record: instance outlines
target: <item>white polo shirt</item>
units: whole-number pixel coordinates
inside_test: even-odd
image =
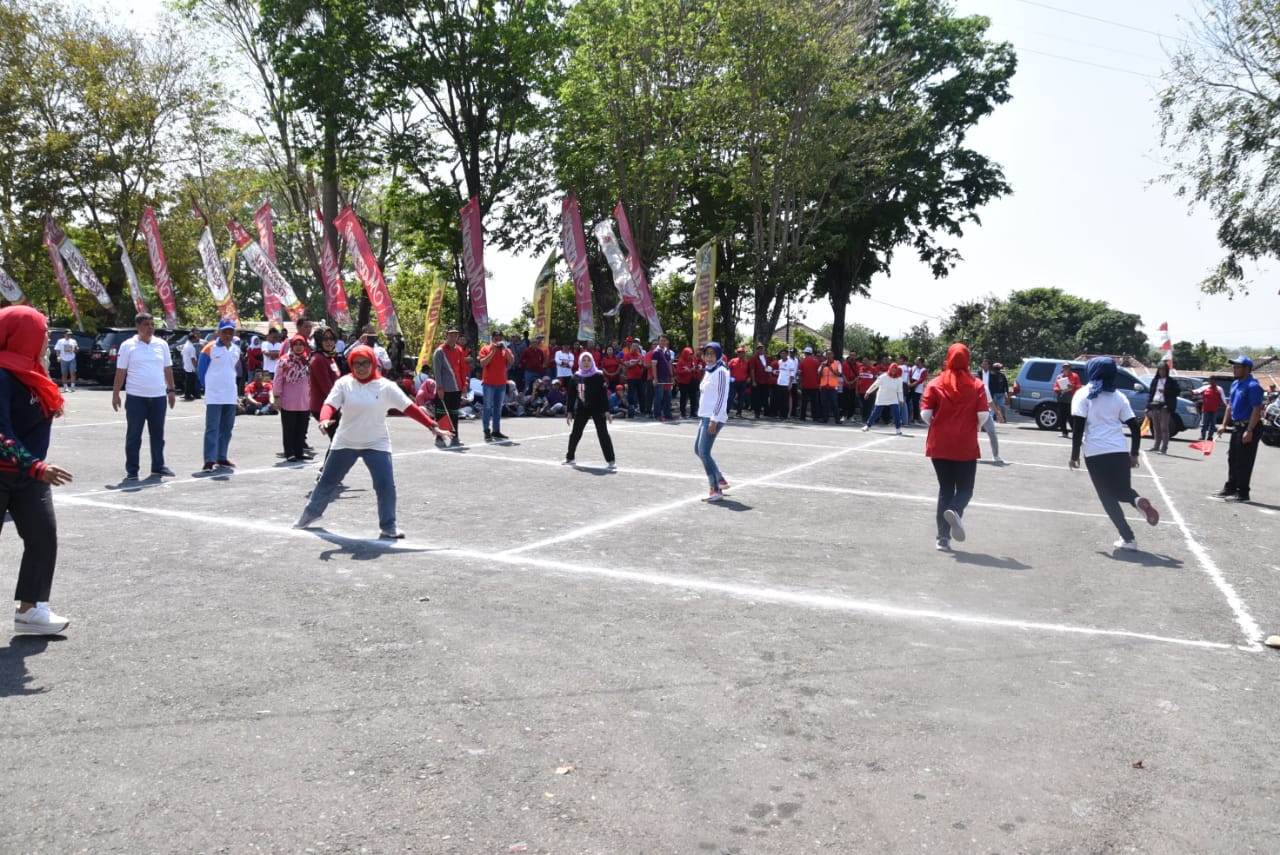
[[[203,351],[209,358],[204,381],[206,405],[233,405],[237,403],[236,373],[241,354],[239,346],[233,343],[228,347],[223,347],[217,339],[205,346]]]
[[[166,396],[168,387],[163,370],[172,365],[171,353],[167,343],[155,335],[145,344],[135,335],[121,344],[117,352],[117,368],[127,371],[124,390],[128,396],[152,398]]]
[[[78,342],[73,338],[65,338],[65,337],[56,341],[55,349],[58,354],[61,361],[68,362],[75,360],[78,349]]]

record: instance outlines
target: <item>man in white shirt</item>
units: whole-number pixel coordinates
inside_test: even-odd
[[[779,402],[777,406],[778,411],[776,414],[779,418],[786,419],[792,416],[794,411],[793,388],[798,373],[799,363],[795,348],[791,348],[780,352],[778,358],[777,385],[775,394]]]
[[[58,356],[62,385],[67,391],[74,391],[76,382],[76,359],[79,346],[71,331],[67,330],[62,338],[55,345],[55,352]]]
[[[205,391],[206,413],[204,439],[204,472],[210,472],[219,467],[234,468],[235,464],[228,459],[229,444],[234,427],[238,401],[236,374],[240,361],[240,348],[234,343],[235,323],[227,318],[219,322],[217,338],[204,347],[199,357],[198,374]]]
[[[269,377],[274,378],[276,369],[283,347],[280,330],[273,327],[268,330],[267,339],[262,345],[263,370],[267,372]]]
[[[165,465],[163,453],[166,406],[171,409],[177,400],[172,370],[171,353],[167,343],[153,335],[155,324],[153,317],[147,313],[138,313],[135,318],[136,335],[120,345],[117,355],[117,366],[113,386],[112,405],[115,412],[120,410],[122,388],[126,394],[126,482],[138,481],[142,432],[146,426],[150,441],[151,474],[155,476],[174,476],[174,472]]]
[[[572,375],[574,370],[574,355],[572,351],[566,347],[565,349],[559,350],[554,354],[554,358],[556,367],[556,378],[563,381]]]
[[[181,350],[182,367],[184,372],[184,401],[190,401],[196,399],[199,395],[199,386],[197,373],[200,344],[199,332],[192,328]]]

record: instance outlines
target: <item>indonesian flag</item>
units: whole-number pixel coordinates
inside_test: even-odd
[[[206,226],[202,233],[198,243],[198,248],[209,289],[215,301],[220,319],[239,320],[236,305],[224,274],[221,262],[210,228]]]
[[[592,303],[593,291],[588,269],[585,239],[578,202],[574,194],[569,194],[562,203],[562,248],[564,257],[569,267],[574,286],[578,318],[577,339],[583,341],[595,341],[594,316]]]
[[[125,272],[133,302],[138,313],[147,313],[147,308],[138,279],[122,237],[117,234],[117,241],[121,251],[121,262]]]
[[[0,267],[0,296],[12,304],[26,304],[25,296],[22,290],[15,280],[4,270]]]
[[[281,305],[288,312],[290,319],[296,321],[305,313],[304,307],[290,285],[261,247],[237,221],[232,220],[227,223],[227,227],[236,245],[262,281],[264,296],[269,294],[274,299],[275,313],[270,316],[270,320],[278,324],[283,321],[280,311]]]
[[[478,198],[473,196],[460,211],[463,251],[464,272],[467,278],[472,314],[477,326],[479,341],[489,340],[489,320],[487,310],[487,298],[483,257],[483,235]]]
[[[152,207],[146,207],[138,228],[146,242],[154,280],[163,308],[166,326],[172,329],[177,329],[176,301],[159,232],[158,224]]]
[[[255,212],[254,221],[259,237],[259,245],[262,251],[274,266],[276,262],[276,258],[272,220],[272,213],[269,203],[265,203]],[[264,304],[264,311],[268,319],[277,325],[283,324],[282,304],[278,295],[268,287],[267,279],[263,276],[262,281]]]
[[[115,308],[103,285],[92,268],[74,243],[50,216],[46,218],[46,237],[51,239],[78,282],[109,312],[114,312]]]
[[[76,320],[78,328],[83,331],[83,322],[77,302],[69,282],[63,262],[53,238],[52,225],[52,219],[45,219],[44,241],[55,273],[55,277],[65,298],[69,305]]]
[[[1160,341],[1159,350],[1164,353],[1164,361],[1169,365],[1172,370],[1173,364],[1170,335],[1169,335],[1167,321],[1159,325]]]
[[[649,322],[651,338],[656,339],[664,334],[652,298],[648,282],[630,228],[625,210],[621,201],[615,206],[614,215],[617,222],[622,243],[628,254],[627,260],[628,270],[639,294],[640,300],[639,311]]]
[[[626,260],[622,253],[614,232],[612,221],[607,219],[599,222],[593,227],[593,232],[605,257],[621,299],[620,305],[639,305],[641,301],[637,290],[628,270]],[[608,315],[616,314],[618,306],[614,308]]]
[[[398,321],[390,293],[362,228],[352,208],[348,206],[339,213],[333,223],[346,242],[358,275],[365,287],[371,303],[378,317],[381,328],[388,335],[400,333]]]
[[[329,317],[341,328],[350,329],[352,325],[346,294],[334,248],[328,237],[322,212],[318,208],[316,212],[320,228],[320,258],[326,304]]]

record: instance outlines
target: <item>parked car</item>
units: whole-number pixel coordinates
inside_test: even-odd
[[[1272,446],[1280,446],[1280,399],[1267,405],[1262,418],[1260,439],[1263,443]]]
[[[1024,361],[1010,390],[1009,406],[1016,412],[1034,418],[1038,427],[1044,430],[1058,430],[1058,414],[1053,385],[1064,361],[1085,381],[1085,363],[1079,362],[1038,358],[1031,358]],[[1134,412],[1140,418],[1144,417],[1148,398],[1146,378],[1140,378],[1124,367],[1118,367],[1116,379],[1116,389],[1127,397]],[[1188,427],[1198,424],[1197,406],[1188,398],[1179,397],[1175,410],[1170,415],[1170,436],[1175,435]]]
[[[96,382],[109,385],[113,383],[116,369],[116,362],[119,346],[136,334],[136,328],[108,328],[100,331],[93,344],[90,356],[90,367],[88,376]]]
[[[79,346],[76,361],[77,380],[91,380],[91,355],[95,339],[92,334],[76,331],[71,331]],[[55,343],[64,337],[67,328],[51,327],[49,331],[48,364],[49,375],[56,381],[60,378],[59,360],[54,348]]]

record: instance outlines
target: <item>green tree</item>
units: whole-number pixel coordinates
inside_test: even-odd
[[[1136,356],[1145,352],[1147,345],[1147,336],[1138,330],[1142,325],[1140,316],[1111,309],[1106,309],[1095,314],[1084,321],[1075,337],[1073,349],[1078,353],[1086,353]]]
[[[1206,293],[1231,293],[1245,289],[1243,261],[1280,257],[1280,226],[1274,214],[1280,199],[1280,148],[1274,144],[1280,128],[1280,7],[1274,0],[1207,0],[1205,11],[1171,55],[1166,87],[1161,95],[1162,144],[1173,159],[1171,171],[1163,178],[1194,206],[1206,205],[1217,224],[1217,238],[1226,255],[1200,283]]]
[[[1203,370],[1203,365],[1196,353],[1196,349],[1191,342],[1183,341],[1173,342],[1172,353],[1174,364],[1177,368],[1187,370]]]

